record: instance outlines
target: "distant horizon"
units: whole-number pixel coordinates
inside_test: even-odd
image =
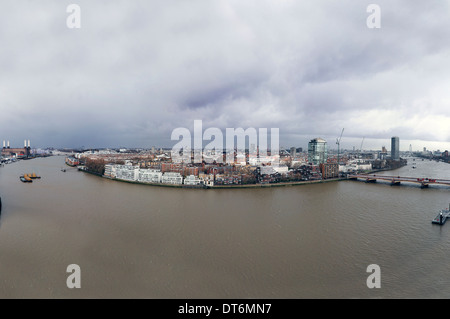
[[[446,150],[450,150],[450,142],[428,141],[412,141],[402,140],[400,136],[400,152],[409,152],[409,145],[412,144],[412,152],[422,152],[424,147],[429,151],[439,151],[443,152]],[[103,146],[57,146],[32,146],[32,148],[49,149],[47,148],[62,149],[76,149],[78,150],[83,149],[87,150],[92,149],[142,149],[151,150],[153,146],[157,150],[161,149],[170,150],[177,141],[173,141],[173,145],[162,145],[140,146],[133,145]],[[378,147],[376,146],[369,147],[364,145],[373,145],[381,140],[379,139],[365,139],[363,145],[362,150],[369,151],[380,151],[384,145],[389,153],[391,148],[390,139],[381,139],[387,142]],[[346,142],[344,137],[341,142],[341,151],[352,151],[354,145],[355,150],[359,150],[361,145],[361,140],[357,139],[353,139],[357,142],[359,141],[359,144],[351,145],[351,142]],[[304,145],[284,145],[280,142],[280,149],[288,150],[292,147],[303,148],[303,151],[307,151],[309,139]],[[336,144],[334,143],[336,138],[330,140],[326,139],[328,146],[328,150],[337,150]],[[421,145],[418,148],[413,145]],[[11,142],[11,149],[13,146]],[[208,143],[204,143],[204,146]],[[407,143],[407,146],[403,145]]]

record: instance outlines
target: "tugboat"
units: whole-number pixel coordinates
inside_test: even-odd
[[[27,183],[27,182],[30,183],[32,182],[32,179],[26,174],[24,175],[19,177],[22,182]]]
[[[32,179],[40,179],[41,177],[36,175],[34,172],[30,175],[31,180]]]

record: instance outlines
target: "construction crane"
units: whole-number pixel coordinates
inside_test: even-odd
[[[344,129],[343,127],[340,137],[336,139],[336,144],[338,145],[338,149],[337,162],[339,168],[340,158],[339,159],[340,152],[340,144],[341,140],[344,130]]]

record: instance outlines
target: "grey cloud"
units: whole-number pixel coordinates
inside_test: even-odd
[[[177,127],[192,127],[194,119],[202,119],[205,126],[230,127],[280,127],[282,145],[304,145],[310,136],[335,136],[346,126],[347,139],[365,137],[382,140],[396,134],[405,139],[421,139],[445,142],[450,134],[444,123],[450,119],[449,77],[450,34],[449,5],[448,1],[378,1],[382,9],[382,29],[372,31],[366,27],[366,3],[354,0],[284,1],[267,0],[263,1],[121,1],[81,0],[77,2],[82,7],[82,29],[70,30],[65,25],[67,1],[4,1],[0,15],[0,69],[0,137],[6,139],[16,137],[19,142],[31,135],[40,146],[170,146],[170,132]],[[425,130],[428,125],[436,126],[437,130]],[[26,130],[20,126],[27,122]]]

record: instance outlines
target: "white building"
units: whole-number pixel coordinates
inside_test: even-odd
[[[105,171],[104,176],[110,178],[116,178],[116,165],[112,164],[106,164],[105,167]]]
[[[165,172],[162,176],[162,183],[169,184],[182,184],[183,182],[183,178],[180,173],[174,172]]]
[[[187,185],[200,185],[201,183],[201,181],[197,176],[193,175],[188,175],[190,176],[186,176],[186,178],[184,180],[184,184]]]
[[[141,169],[137,166],[112,164],[105,164],[105,170],[104,177],[114,178],[131,181],[137,181],[145,183],[161,183],[162,179],[162,175],[161,171],[154,169]]]
[[[253,166],[258,166],[262,164],[275,164],[279,163],[279,155],[274,155],[272,156],[258,156],[260,157],[254,156],[250,156],[249,159],[249,164]]]
[[[373,168],[371,163],[366,163],[362,161],[358,160],[348,161],[347,165],[339,165],[339,171],[345,173],[355,171],[369,171]]]
[[[162,178],[162,174],[161,171],[153,169],[140,169],[138,175],[138,180],[139,182],[150,183],[161,183]]]
[[[289,170],[287,166],[273,166],[273,169],[278,173],[283,175],[288,173]]]
[[[273,168],[275,167],[269,166],[260,166],[260,174],[263,175],[272,175],[277,173],[275,169]]]
[[[124,165],[116,165],[116,178],[119,179],[131,181],[137,181],[139,177],[139,168],[138,166]]]

